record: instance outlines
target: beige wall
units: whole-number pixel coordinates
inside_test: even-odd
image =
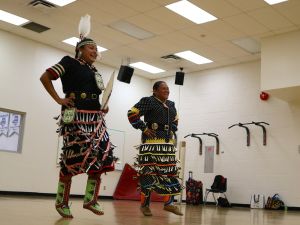
[[[179,129],[179,141],[186,141],[185,180],[187,179],[189,169],[194,172],[194,178],[203,182],[205,188],[209,188],[215,175],[220,174],[228,178],[228,197],[230,201],[236,203],[249,204],[251,194],[258,193],[268,196],[278,192],[289,206],[300,206],[300,198],[298,194],[300,162],[300,154],[299,149],[300,141],[300,105],[291,105],[271,95],[269,101],[261,101],[259,97],[260,91],[260,61],[248,63],[200,72],[185,75],[184,85],[180,87],[171,85],[171,91],[180,104],[178,108],[180,118]],[[199,141],[194,138],[183,138],[186,134],[211,132],[219,134],[220,144],[220,155],[215,155],[214,164],[214,173],[204,173],[204,155],[199,156]],[[251,137],[251,145],[247,148],[245,129],[238,127],[227,129],[233,124],[251,122],[254,121],[264,121],[270,124],[267,128],[267,146],[263,146],[262,128],[253,125],[250,127]],[[215,145],[215,138],[203,136],[203,153],[206,146]],[[174,83],[173,78],[168,78],[167,82]]]
[[[300,103],[300,78],[299,74],[300,66],[299,62],[300,58],[299,54],[300,50],[300,45],[299,41],[300,37],[300,32],[297,31],[269,37],[262,40],[261,59],[261,89],[285,101],[292,102],[296,102]]]
[[[185,140],[187,144],[185,179],[189,170],[194,171],[194,178],[200,180],[204,183],[204,188],[211,186],[215,174],[222,174],[228,178],[228,197],[231,202],[249,204],[251,193],[261,193],[267,196],[276,193],[280,194],[287,205],[300,207],[300,198],[298,194],[300,161],[299,147],[300,143],[300,106],[296,104],[290,104],[273,96],[267,101],[259,100],[260,86],[260,61],[221,68],[186,74],[183,86],[174,85],[174,77],[165,78],[169,85],[171,92],[170,99],[175,101],[180,117],[180,122],[178,136],[180,141]],[[59,114],[59,106],[50,98],[42,87],[39,78],[44,69],[55,63],[66,53],[29,40],[0,31],[0,67],[2,71],[0,77],[0,107],[27,112],[23,148],[22,154],[14,154],[0,151],[0,191],[20,191],[50,193],[55,193],[56,189],[58,170],[56,166],[56,159],[57,137],[55,131],[57,127],[52,117]],[[134,76],[130,85],[116,81],[114,92],[111,101],[110,112],[107,116],[107,123],[110,128],[126,131],[124,161],[132,163],[136,152],[132,146],[139,144],[139,131],[133,130],[127,121],[126,114],[127,110],[142,97],[151,94],[151,81]],[[184,139],[185,134],[192,133],[213,132],[219,134],[221,154],[215,157],[214,174],[204,174],[204,155],[200,156],[198,152],[198,142],[192,138]],[[262,129],[255,126],[251,127],[251,146],[246,147],[246,134],[242,128],[236,127],[229,130],[228,127],[236,122],[266,121],[271,125],[267,127],[268,139],[267,147],[262,145]],[[103,184],[106,188],[101,190],[100,194],[109,196],[113,194],[120,172],[116,171],[103,177]],[[80,175],[74,179],[72,193],[79,194],[83,193],[86,180],[86,175]],[[97,64],[97,68],[102,72],[106,80],[113,69]],[[216,145],[213,138],[203,137],[204,145]],[[59,81],[55,87],[60,88]]]
[[[22,153],[20,154],[5,152],[0,152],[0,191],[17,191],[51,193],[55,193],[57,184],[58,174],[58,169],[56,164],[57,144],[58,138],[56,132],[57,127],[56,122],[53,117],[59,115],[60,111],[60,106],[56,104],[43,88],[39,78],[46,68],[58,62],[66,53],[50,47],[11,34],[0,30],[0,66],[1,70],[0,79],[0,108],[4,108],[19,111],[26,112],[25,128]],[[151,81],[134,75],[130,85],[116,81],[110,104],[110,111],[106,116],[108,128],[120,130],[125,132],[124,155],[124,162],[132,162],[136,152],[133,146],[139,144],[139,137],[140,133],[131,127],[127,119],[127,110],[144,95],[151,93]],[[116,171],[103,176],[101,195],[112,196],[120,175],[120,171]],[[78,194],[83,194],[86,180],[86,175],[79,175],[73,179],[73,184],[71,193]],[[106,83],[114,69],[97,63],[96,66],[103,76]],[[58,92],[62,95],[60,82],[58,79],[54,84]]]
[[[300,78],[299,74],[300,68],[300,58],[299,54],[300,50],[300,31],[292,32],[270,37],[263,39],[262,44],[262,52],[261,56],[262,60],[261,73],[261,88],[264,90],[300,86]]]

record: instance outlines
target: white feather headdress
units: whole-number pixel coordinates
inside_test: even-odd
[[[81,40],[88,36],[90,32],[91,25],[90,20],[90,15],[86,14],[88,15],[82,16],[80,20],[78,29],[80,37]]]

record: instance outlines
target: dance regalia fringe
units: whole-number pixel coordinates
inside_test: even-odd
[[[101,173],[114,170],[114,160],[112,152],[113,147],[109,139],[109,136],[107,132],[103,112],[92,110],[78,110],[77,108],[74,121],[69,124],[64,124],[61,120],[60,135],[63,136],[63,145],[60,164],[61,168],[61,175],[65,175],[70,174],[74,175],[82,173],[94,173],[92,172]],[[62,111],[63,116],[64,111]]]
[[[136,167],[140,177],[141,177],[140,182],[141,188],[145,190],[145,189],[152,190],[161,195],[176,195],[180,194],[182,188],[178,180],[178,170],[176,156],[176,148],[172,142],[167,143],[162,139],[152,139],[154,140],[149,140],[142,144],[138,147],[139,153],[137,157],[137,162]]]

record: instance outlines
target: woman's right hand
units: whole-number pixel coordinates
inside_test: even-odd
[[[156,134],[154,130],[147,128],[143,131],[144,134],[150,138],[155,138],[156,136]]]
[[[68,108],[73,107],[74,107],[74,103],[73,99],[75,98],[69,97],[67,98],[60,98],[60,99],[58,103],[61,105],[68,107]]]

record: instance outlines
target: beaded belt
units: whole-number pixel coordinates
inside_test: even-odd
[[[168,131],[170,128],[168,124],[151,123],[150,123],[149,124],[148,122],[147,127],[154,130],[163,130]]]
[[[67,94],[66,93],[66,97],[72,97],[78,100],[97,100],[99,99],[99,95],[94,93],[84,92],[71,92]]]

